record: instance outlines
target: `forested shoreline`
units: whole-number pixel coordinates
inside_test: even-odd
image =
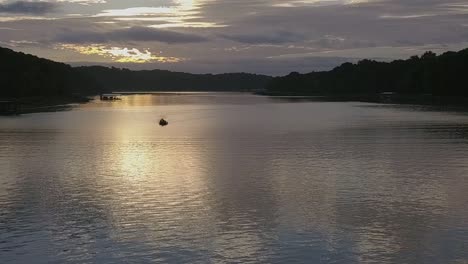
[[[50,97],[72,97],[94,95],[105,92],[120,91],[240,91],[251,92],[257,89],[265,87],[272,77],[263,75],[244,73],[210,74],[195,74],[167,71],[163,70],[137,71],[112,67],[95,66],[81,67],[72,67],[64,63],[60,63],[0,47],[0,98],[29,98],[45,96]]]
[[[382,62],[365,59],[355,64],[345,63],[329,71],[302,74],[294,72],[286,76],[273,78],[269,76],[245,73],[211,74],[193,74],[161,70],[141,71],[99,66],[75,67],[0,47],[0,98],[33,98],[50,97],[59,102],[62,97],[64,102],[77,101],[86,96],[115,91],[233,91],[256,92],[260,90],[260,94],[278,96],[325,96],[339,98],[353,98],[366,100],[384,94],[398,94],[402,98],[421,96],[427,97],[468,98],[468,48],[457,52],[448,52],[438,55],[432,52],[427,52],[421,56],[414,56],[406,60],[397,60],[390,62]]]
[[[397,60],[390,62],[382,62],[371,60],[362,60],[355,64],[351,63],[345,63],[328,72],[313,72],[305,74],[294,72],[286,76],[274,78],[267,86],[264,94],[273,95],[324,95],[329,96],[338,95],[342,96],[363,95],[372,95],[385,93],[391,94],[445,96],[468,97],[468,48],[458,52],[447,52],[438,56],[432,52],[427,52],[421,56],[413,56],[406,60]]]

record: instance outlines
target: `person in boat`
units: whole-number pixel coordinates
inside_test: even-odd
[[[168,124],[168,122],[163,118],[161,118],[160,122],[159,120],[159,125],[162,126],[167,126]]]

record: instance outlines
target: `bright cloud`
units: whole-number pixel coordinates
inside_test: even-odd
[[[135,7],[120,9],[106,9],[95,15],[95,17],[105,17],[120,21],[157,21],[160,23],[150,26],[154,28],[174,28],[178,27],[183,28],[191,27],[198,28],[225,27],[226,25],[213,22],[207,21],[205,17],[200,16],[200,8],[201,2],[199,1],[183,0],[176,0],[165,6],[141,7]]]
[[[105,0],[57,0],[57,2],[63,2],[76,3],[84,5],[99,4],[103,4],[108,2]]]
[[[138,16],[148,16],[168,14],[175,14],[181,11],[176,8],[170,7],[132,7],[134,8],[118,9],[114,9],[104,10],[100,13],[95,16],[98,17],[117,17]],[[186,10],[183,13],[183,15],[190,14],[195,14]]]
[[[96,55],[111,58],[113,61],[121,63],[145,63],[150,62],[171,63],[175,63],[183,60],[179,58],[173,57],[158,56],[154,55],[148,50],[141,51],[135,48],[131,48],[109,47],[102,45],[93,45],[85,46],[69,44],[62,44],[57,48],[63,49],[67,49],[72,50],[81,54],[88,55]]]

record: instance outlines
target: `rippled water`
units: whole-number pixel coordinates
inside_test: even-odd
[[[66,112],[30,114],[17,117],[0,117],[0,263],[468,263],[468,114],[362,103],[311,102],[300,100],[275,99],[250,95],[201,93],[197,94],[130,95],[120,102],[93,102]],[[171,124],[163,128],[156,124],[162,116]]]

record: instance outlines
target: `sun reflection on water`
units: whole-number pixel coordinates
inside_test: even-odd
[[[69,112],[35,114],[2,119],[0,133],[0,262],[29,263],[36,258],[41,262],[74,263],[105,262],[216,263],[237,262],[247,263],[362,262],[391,263],[453,263],[467,257],[463,247],[466,236],[466,180],[466,116],[407,111],[363,108],[353,103],[273,103],[264,97],[198,94],[194,95],[147,95],[127,96],[120,102],[94,102]],[[164,112],[171,125],[161,129],[156,121]],[[245,104],[249,97],[256,102]]]

